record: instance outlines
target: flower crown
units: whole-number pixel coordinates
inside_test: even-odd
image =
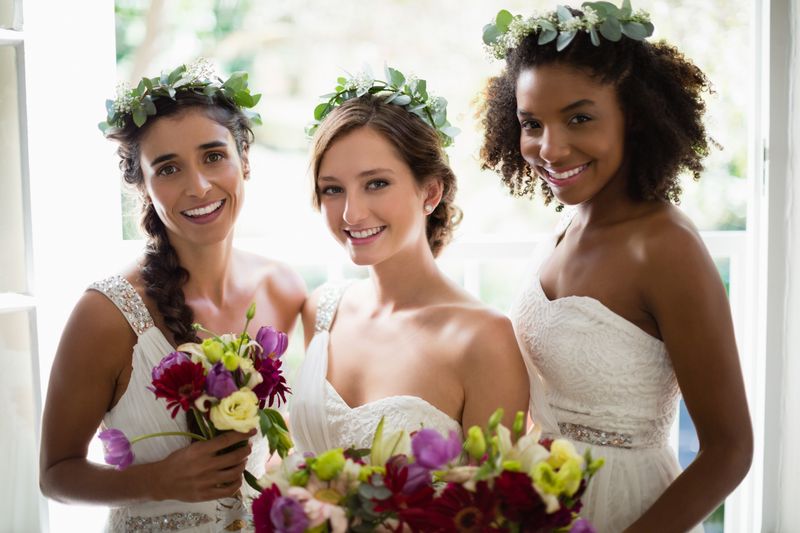
[[[234,72],[224,83],[215,72],[210,62],[202,57],[191,63],[179,66],[170,73],[164,72],[158,77],[150,78],[144,77],[134,89],[123,83],[118,85],[115,100],[106,100],[107,120],[99,124],[99,128],[104,132],[110,128],[122,128],[130,119],[138,127],[144,125],[149,116],[155,115],[157,111],[154,101],[160,98],[170,98],[174,100],[177,92],[192,92],[199,95],[205,95],[210,100],[216,97],[225,98],[239,108],[253,124],[261,124],[261,118],[259,114],[249,109],[255,106],[260,99],[261,94],[251,94],[248,85],[248,74],[244,72]]]
[[[330,112],[348,100],[369,94],[383,99],[385,103],[396,105],[419,117],[438,132],[443,147],[449,147],[460,130],[450,125],[447,119],[447,102],[445,98],[428,94],[426,80],[411,76],[405,76],[396,69],[386,66],[385,75],[388,81],[375,80],[370,70],[367,68],[356,76],[338,78],[334,92],[320,96],[327,101],[317,105],[314,110],[314,120],[306,126],[306,134],[311,138],[321,123]]]
[[[619,41],[623,35],[631,39],[641,41],[652,35],[654,27],[647,12],[641,10],[633,11],[629,0],[623,0],[622,6],[618,7],[607,1],[587,2],[582,3],[582,15],[576,16],[565,6],[559,5],[555,11],[543,15],[535,14],[527,18],[502,10],[497,15],[494,22],[486,25],[483,30],[483,40],[489,53],[497,59],[504,59],[510,49],[516,48],[527,35],[538,32],[537,44],[542,45],[555,40],[557,51],[562,51],[570,44],[579,31],[588,32],[593,46],[600,46],[600,37],[613,42]]]

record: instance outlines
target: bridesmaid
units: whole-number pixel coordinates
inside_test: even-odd
[[[230,497],[238,494],[251,446],[220,455],[220,451],[251,436],[231,431],[211,440],[190,445],[185,437],[152,438],[135,444],[136,461],[123,471],[87,461],[87,449],[100,425],[121,429],[128,437],[162,431],[187,431],[186,417],[171,418],[163,402],[148,390],[152,368],[178,344],[195,340],[193,321],[219,332],[239,331],[251,301],[258,305],[253,325],[271,324],[284,331],[291,330],[305,298],[304,284],[297,274],[279,262],[236,250],[232,246],[234,226],[244,200],[244,184],[250,173],[248,154],[253,137],[246,111],[222,90],[222,81],[202,62],[175,70],[176,80],[155,80],[148,96],[152,110],[137,115],[133,110],[142,100],[141,95],[124,91],[115,102],[104,133],[119,144],[120,167],[126,182],[136,188],[143,198],[142,226],[148,241],[143,255],[124,272],[95,284],[80,298],[63,332],[53,366],[44,411],[39,484],[45,496],[61,501],[99,504],[113,507],[107,528],[111,531],[151,531],[168,523],[170,530],[202,532],[245,528],[246,509],[240,504],[232,508]],[[255,440],[249,468],[264,470],[265,445]],[[244,84],[236,101],[248,101],[249,91]]]
[[[583,4],[583,11],[564,7],[541,18],[510,18],[506,11],[485,30],[485,41],[498,58],[505,58],[505,69],[488,84],[482,166],[496,170],[514,195],[528,196],[538,188],[548,204],[552,201],[574,207],[574,218],[542,248],[538,269],[531,273],[531,286],[521,294],[512,320],[533,377],[544,377],[547,405],[531,409],[551,409],[558,425],[554,428],[582,448],[591,445],[607,461],[584,495],[584,514],[602,533],[688,531],[710,514],[748,473],[752,454],[752,433],[727,296],[717,270],[694,225],[675,205],[680,197],[679,175],[684,171],[699,179],[710,142],[702,121],[705,106],[702,98],[710,83],[702,72],[669,43],[645,41],[653,28],[646,13],[599,2]],[[701,449],[694,461],[682,474],[667,440],[681,392],[697,430]]]

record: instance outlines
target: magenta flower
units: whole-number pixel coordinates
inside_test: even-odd
[[[273,524],[271,517],[271,510],[276,501],[281,497],[280,491],[276,485],[272,485],[262,491],[260,495],[252,502],[252,509],[253,521],[255,529],[255,533],[274,533],[276,529]]]
[[[595,528],[585,519],[581,518],[576,521],[572,526],[570,530],[569,529],[570,533],[596,533]]]
[[[233,374],[225,368],[221,362],[217,362],[211,368],[206,377],[205,389],[208,394],[218,399],[222,399],[239,390],[234,380]]]
[[[413,454],[416,460],[416,463],[430,470],[436,470],[441,468],[451,461],[459,456],[462,450],[462,443],[456,431],[450,431],[448,438],[444,438],[438,431],[428,428],[423,428],[412,436],[411,442]]]
[[[278,359],[267,358],[258,358],[255,363],[256,370],[260,372],[263,380],[253,390],[259,400],[261,409],[267,403],[271,408],[276,402],[279,407],[282,402],[286,403],[286,394],[292,392],[287,385],[281,369],[282,361]]]
[[[274,502],[270,511],[270,518],[276,533],[303,533],[309,525],[309,519],[306,515],[302,505],[294,499],[286,497],[279,497]]]
[[[271,326],[266,326],[260,328],[256,336],[256,342],[263,348],[263,355],[274,359],[280,357],[286,350],[288,346],[288,336],[284,333],[275,329]]]
[[[205,378],[203,364],[193,362],[188,359],[164,368],[160,376],[153,380],[152,386],[146,388],[155,393],[157,398],[163,398],[167,400],[167,408],[171,410],[171,415],[173,419],[181,409],[188,411],[192,406],[195,400],[201,396],[205,390]]]
[[[110,428],[100,432],[98,435],[102,442],[104,450],[104,458],[107,463],[116,467],[117,470],[124,470],[134,461],[134,455],[131,449],[131,444],[123,432],[117,429]]]
[[[163,357],[159,364],[152,369],[151,373],[152,381],[156,381],[161,378],[166,370],[173,366],[190,359],[182,352],[174,351]]]

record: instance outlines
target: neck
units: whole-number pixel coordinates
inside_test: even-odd
[[[391,258],[377,265],[370,267],[370,275],[376,298],[376,309],[390,312],[406,308],[417,307],[434,294],[444,281],[444,277],[437,266],[433,255],[426,240],[423,239],[420,244],[409,250],[398,253]]]
[[[628,190],[628,173],[621,169],[618,174],[612,179],[596,194],[589,200],[577,206],[577,217],[584,227],[589,226],[598,227],[613,224],[622,220],[628,219],[634,214],[641,203],[632,198]]]
[[[187,300],[205,299],[211,302],[217,307],[221,307],[225,299],[225,295],[234,277],[232,257],[233,256],[232,235],[219,242],[206,245],[198,245],[175,239],[173,245],[177,253],[180,263],[190,274],[189,279],[183,289]]]

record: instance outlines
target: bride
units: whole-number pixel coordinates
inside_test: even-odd
[[[424,426],[447,432],[484,424],[497,407],[505,408],[505,423],[511,425],[515,411],[527,409],[528,383],[524,365],[508,318],[480,304],[441,272],[434,260],[448,241],[461,212],[452,204],[457,184],[441,144],[451,138],[411,111],[418,101],[400,105],[369,93],[351,98],[329,109],[314,137],[312,161],[315,202],[334,238],[345,248],[354,264],[368,266],[370,278],[345,285],[324,284],[305,303],[302,315],[308,353],[294,385],[290,422],[298,451],[318,453],[334,447],[368,447],[380,418],[385,417],[387,429],[415,431]]]

